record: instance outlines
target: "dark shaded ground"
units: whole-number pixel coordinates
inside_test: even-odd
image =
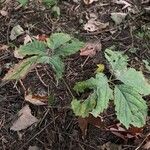
[[[150,54],[149,39],[145,37],[141,38],[137,37],[136,33],[142,30],[142,25],[148,25],[150,20],[147,13],[144,13],[144,6],[137,2],[133,2],[139,11],[137,14],[129,16],[125,22],[116,27],[110,18],[110,13],[116,11],[122,11],[120,5],[117,5],[107,0],[95,3],[91,5],[87,6],[82,3],[78,4],[69,1],[60,1],[58,5],[61,10],[61,15],[60,19],[53,18],[50,9],[44,9],[43,11],[44,6],[39,4],[38,2],[32,3],[26,8],[17,8],[16,2],[12,2],[6,5],[2,4],[0,6],[1,8],[5,7],[9,13],[8,17],[0,16],[0,44],[10,45],[12,43],[17,46],[22,44],[22,36],[12,42],[8,37],[13,26],[19,24],[31,35],[44,34],[49,35],[54,32],[60,31],[68,33],[85,41],[100,39],[103,47],[102,50],[97,55],[90,59],[85,63],[86,58],[80,56],[76,54],[65,60],[66,66],[66,70],[64,75],[64,79],[59,82],[58,87],[56,84],[53,73],[50,67],[45,65],[44,67],[39,64],[38,71],[39,75],[42,76],[43,81],[49,87],[46,87],[42,84],[37,75],[35,70],[32,70],[23,81],[26,89],[30,89],[34,93],[38,93],[39,91],[43,91],[47,94],[49,92],[54,95],[55,99],[54,105],[52,107],[48,106],[34,106],[29,104],[32,110],[32,112],[40,121],[37,126],[33,126],[19,133],[11,131],[10,130],[13,120],[17,117],[16,114],[26,103],[24,100],[24,91],[20,83],[16,83],[12,81],[4,85],[1,81],[0,90],[0,149],[7,150],[15,150],[28,149],[29,146],[35,145],[39,147],[43,150],[85,150],[98,150],[102,144],[110,142],[122,145],[122,149],[127,150],[133,150],[142,142],[146,135],[150,130],[149,126],[150,124],[148,116],[147,124],[144,128],[144,133],[138,140],[130,139],[125,141],[108,131],[102,130],[90,125],[88,130],[88,134],[84,140],[82,138],[81,132],[78,126],[77,119],[72,112],[70,108],[71,97],[71,93],[75,94],[72,88],[75,82],[87,79],[94,75],[94,72],[96,68],[96,64],[101,63],[105,64],[107,69],[107,65],[103,56],[103,51],[108,47],[114,45],[121,51],[125,51],[130,57],[130,65],[138,70],[142,70],[147,77],[150,78],[150,74],[144,67],[142,61],[144,59],[150,60]],[[103,31],[88,33],[82,29],[87,20],[85,16],[91,13],[97,14],[102,22],[110,21],[110,27]],[[13,64],[19,61],[13,55],[14,46],[6,51],[0,51],[0,66],[2,70],[0,78],[2,79],[7,71],[6,64],[10,63]],[[104,117],[110,126],[117,122],[113,113],[113,108],[110,107],[107,112],[105,112]],[[131,53],[130,48],[136,48],[137,52]],[[112,29],[117,30],[115,34],[109,33]],[[107,6],[101,6],[100,3],[107,3]],[[146,99],[149,105],[150,97],[146,97]],[[109,73],[106,68],[105,74]],[[84,62],[85,64],[82,68],[81,66]],[[78,20],[82,20],[82,23]]]

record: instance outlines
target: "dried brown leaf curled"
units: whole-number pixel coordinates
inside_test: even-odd
[[[89,124],[90,124],[98,128],[103,128],[104,127],[104,123],[101,117],[99,117],[95,118],[94,116],[90,114],[89,117],[84,118],[80,117],[78,119],[78,123],[82,133],[82,136],[84,139],[87,134],[87,128]]]
[[[80,56],[87,56],[91,57],[95,56],[97,52],[101,50],[102,46],[100,42],[98,41],[94,42],[88,42],[85,46],[84,48],[80,49]]]
[[[109,22],[105,23],[99,22],[101,21],[97,21],[94,19],[90,19],[84,26],[84,30],[91,32],[97,31],[98,30],[102,30],[106,28],[108,25],[109,27]]]
[[[46,105],[48,102],[48,97],[47,96],[43,96],[37,95],[27,94],[29,95],[25,95],[25,101],[27,101],[35,105]]]

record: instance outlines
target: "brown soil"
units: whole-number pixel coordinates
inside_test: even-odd
[[[75,82],[85,80],[93,76],[96,69],[96,64],[102,63],[106,65],[106,69],[105,73],[109,75],[107,69],[108,65],[105,61],[103,52],[107,47],[115,45],[119,51],[124,51],[130,56],[130,65],[135,68],[143,71],[146,77],[150,78],[150,73],[145,68],[142,62],[143,58],[150,60],[150,46],[149,39],[143,38],[143,39],[136,37],[136,32],[140,31],[143,25],[149,24],[150,19],[148,14],[143,11],[145,6],[139,2],[133,3],[140,12],[127,18],[125,22],[118,26],[115,25],[110,18],[110,13],[116,11],[122,12],[121,6],[114,4],[108,0],[97,2],[87,6],[82,2],[78,4],[69,0],[66,1],[60,1],[58,5],[61,11],[61,15],[59,19],[54,18],[51,13],[51,9],[45,9],[45,7],[37,2],[31,4],[24,8],[23,7],[17,8],[18,4],[14,2],[7,4],[0,2],[0,9],[5,7],[8,12],[8,16],[0,16],[0,44],[19,46],[23,41],[23,35],[18,38],[14,41],[10,41],[9,37],[12,27],[19,24],[31,35],[39,35],[44,34],[49,35],[52,33],[61,31],[72,35],[84,41],[95,40],[101,40],[102,46],[102,50],[97,55],[92,58],[90,58],[85,62],[86,57],[81,57],[78,52],[65,60],[66,68],[63,79],[57,85],[54,78],[54,74],[50,66],[44,65],[39,65],[37,69],[39,74],[42,78],[44,85],[40,80],[35,69],[32,70],[23,81],[22,81],[26,89],[30,89],[34,93],[38,93],[39,91],[43,91],[47,94],[50,92],[54,97],[55,100],[52,106],[37,106],[29,104],[33,115],[40,119],[40,121],[37,126],[32,126],[27,129],[17,133],[10,130],[12,123],[16,118],[17,113],[27,102],[24,101],[24,90],[20,82],[11,81],[7,83],[0,81],[0,149],[5,150],[27,150],[29,146],[36,145],[42,150],[96,150],[100,149],[100,146],[108,142],[121,145],[123,150],[133,150],[138,147],[150,131],[150,122],[148,119],[141,135],[138,139],[134,137],[130,139],[124,140],[121,138],[108,131],[89,125],[87,135],[83,140],[82,134],[77,122],[77,119],[70,108],[70,103],[72,99],[72,95],[77,96],[75,92],[72,89],[75,83]],[[99,32],[89,33],[83,30],[83,25],[87,21],[86,16],[91,13],[94,13],[98,15],[99,19],[103,22],[110,22],[110,26],[109,29]],[[7,51],[0,51],[0,67],[1,71],[0,75],[0,79],[2,79],[9,69],[6,68],[6,65],[17,63],[19,60],[14,57],[13,54],[14,47],[13,46]],[[114,108],[110,107],[103,115],[109,125],[113,125],[117,122],[114,112]],[[137,48],[137,52],[131,53],[130,51],[132,47]],[[112,35],[109,30],[113,28],[117,31]],[[149,105],[150,97],[146,97],[146,99]],[[101,6],[100,3],[107,3],[107,5]],[[84,62],[85,63],[82,68],[81,66]]]

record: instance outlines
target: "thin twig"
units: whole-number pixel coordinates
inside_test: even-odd
[[[37,75],[42,84],[46,87],[48,87],[48,86],[42,79],[37,69],[38,68],[35,68],[36,72]]]
[[[140,144],[135,150],[139,150],[142,146],[144,142],[145,142],[148,137],[149,135],[150,137],[150,133],[148,133],[144,139]]]
[[[63,80],[63,81],[67,88],[69,92],[72,97],[73,98],[74,98],[73,94],[70,89],[70,88],[64,79]]]
[[[27,144],[28,146],[29,141],[30,142],[36,137],[40,134],[49,126],[51,125],[49,124],[52,124],[54,120],[53,120],[43,128],[36,134],[33,136],[24,144],[23,145],[19,150],[22,150]],[[55,119],[59,118],[57,117],[59,116],[55,117]]]

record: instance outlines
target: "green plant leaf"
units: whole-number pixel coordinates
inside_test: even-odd
[[[148,71],[150,71],[150,64],[147,60],[143,60],[145,66]]]
[[[18,2],[24,6],[28,3],[28,0],[17,0]]]
[[[64,68],[64,63],[63,62],[59,56],[53,55],[55,56],[48,57],[50,56],[44,56],[40,58],[39,62],[42,63],[48,64],[52,65],[52,67],[56,74],[57,79],[63,78],[62,77],[62,75],[64,71],[65,66]]]
[[[133,68],[129,68],[128,70],[123,71],[119,74],[117,74],[117,79],[121,80],[123,83],[129,86],[132,86],[135,90],[141,94],[143,94],[145,96],[150,94],[150,85],[146,80],[144,77],[143,73],[141,71],[137,71]]]
[[[74,38],[74,40],[73,38],[70,42],[66,43],[67,44],[55,50],[55,54],[58,55],[60,55],[64,57],[67,56],[74,54],[80,50],[84,45],[84,43],[80,41],[79,40]]]
[[[52,9],[52,14],[57,17],[59,17],[61,13],[60,12],[60,8],[57,6],[53,6]]]
[[[50,49],[52,50],[56,49],[65,44],[69,41],[71,40],[71,39],[70,35],[63,33],[54,33],[54,35],[53,33],[47,41],[47,44]]]
[[[96,85],[96,80],[93,78],[91,78],[85,81],[77,82],[74,87],[73,89],[78,93],[81,93],[85,91],[85,89],[93,89]]]
[[[97,73],[95,78],[92,78],[88,80],[81,82],[76,83],[75,87],[74,88],[75,91],[78,92],[82,92],[80,93],[84,92],[84,90],[88,88],[88,89],[92,89],[93,91],[94,97],[95,95],[94,99],[96,103],[94,108],[88,113],[92,113],[95,117],[99,116],[99,114],[105,110],[108,106],[109,101],[112,97],[112,91],[109,86],[108,84],[108,80],[106,76],[102,73]],[[88,99],[91,99],[91,95],[83,102],[87,103]],[[81,112],[80,110],[78,114],[79,115],[84,116],[82,112],[82,114],[79,114]],[[88,105],[84,105],[84,107],[89,107],[88,106]],[[86,110],[90,110],[87,108],[86,108]]]
[[[112,72],[119,72],[123,70],[127,69],[127,68],[128,62],[127,64],[128,60],[128,56],[122,54],[124,53],[117,51],[113,51],[110,49],[106,49],[105,52],[105,57],[108,61],[110,64],[112,68]]]
[[[82,102],[78,100],[74,99],[71,103],[71,105],[72,109],[76,116],[80,116],[84,118],[89,116],[89,112],[91,112],[95,106],[96,102],[95,97],[96,99],[96,94],[95,93],[91,94],[88,98],[87,100],[86,98],[86,100]]]
[[[25,59],[19,63],[14,66],[14,68],[11,68],[8,72],[3,79],[4,80],[18,80],[24,78],[29,71],[34,67],[35,67],[35,66],[37,62],[38,58],[37,56],[35,56]]]
[[[134,90],[135,89],[130,86],[124,85],[123,84],[121,85],[115,86],[114,95],[115,99],[114,100],[117,117],[122,124],[127,128],[131,125],[138,127],[141,127],[146,123],[147,107],[146,103],[138,92]]]
[[[105,109],[108,107],[109,101],[112,97],[112,91],[109,86],[107,77],[104,74],[100,73],[96,75],[97,87],[96,86],[97,101],[96,106],[91,113],[94,115],[92,116],[98,117],[100,113],[102,113],[104,110]]]
[[[45,55],[46,53],[47,48],[46,50],[46,44],[45,43],[40,41],[34,40],[33,42],[29,43],[28,43],[25,45],[20,46],[18,50],[17,50],[19,54],[23,56],[30,55]]]
[[[57,0],[43,0],[43,3],[48,6],[52,6],[56,4],[57,4]]]

